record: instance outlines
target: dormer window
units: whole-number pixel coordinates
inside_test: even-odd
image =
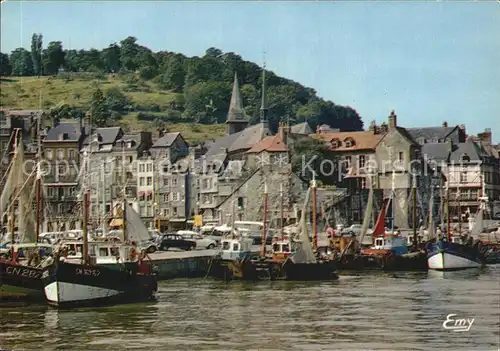
[[[350,147],[354,146],[354,140],[351,138],[349,137],[344,140],[344,144],[346,148],[350,148]]]
[[[421,145],[425,144],[426,142],[425,138],[421,137],[417,139],[417,142]]]
[[[331,142],[331,147],[334,149],[338,148],[340,145],[340,141],[337,139],[333,139]]]
[[[463,162],[470,162],[470,160],[471,160],[469,155],[466,153],[464,153],[461,158]]]

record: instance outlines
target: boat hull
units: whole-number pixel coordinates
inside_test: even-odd
[[[389,253],[350,255],[345,255],[340,259],[338,259],[338,268],[341,270],[370,270],[393,271],[427,271],[427,257],[424,252],[412,253],[398,255],[390,252]]]
[[[96,265],[91,266],[80,264],[61,262],[43,272],[43,279],[45,296],[49,304],[58,307],[93,306],[137,302],[150,300],[154,295],[157,289],[156,275],[148,274],[140,274],[133,270],[112,268]]]
[[[0,300],[13,299],[43,299],[44,295],[43,291],[44,287],[42,280],[43,269],[25,266],[8,261],[0,260]]]
[[[461,270],[471,268],[478,268],[484,266],[484,261],[476,248],[460,244],[441,241],[430,244],[428,247],[427,260],[429,269],[442,271]]]
[[[336,266],[334,261],[321,261],[310,263],[295,263],[291,260],[287,260],[283,265],[282,269],[283,273],[283,277],[285,280],[296,281],[304,281],[327,280],[336,280],[339,278],[336,272]]]

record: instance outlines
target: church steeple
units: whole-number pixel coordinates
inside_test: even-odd
[[[245,129],[248,123],[243,107],[242,98],[240,92],[238,80],[236,71],[235,73],[232,93],[226,122],[227,128],[227,134],[233,134]]]
[[[261,97],[260,118],[260,122],[267,122],[268,118],[268,110],[267,99],[266,84],[266,80],[265,73],[266,65],[264,61],[264,63],[262,73],[262,87],[261,92],[262,96]]]

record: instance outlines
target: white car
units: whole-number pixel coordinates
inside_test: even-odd
[[[206,236],[204,236],[193,231],[182,231],[182,230],[177,232],[178,235],[182,235],[186,240],[191,240],[196,242],[196,248],[205,249],[213,249],[217,246],[217,242],[214,240]]]

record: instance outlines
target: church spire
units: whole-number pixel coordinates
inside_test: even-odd
[[[238,81],[237,74],[235,71],[232,93],[226,122],[227,126],[227,134],[232,134],[240,131],[246,128],[248,122],[246,119],[245,112],[243,108],[243,104]]]
[[[266,66],[265,61],[263,65],[262,76],[262,89],[261,94],[262,94],[261,98],[260,117],[260,122],[267,122],[268,118],[267,94],[266,87],[266,81],[265,72]]]

